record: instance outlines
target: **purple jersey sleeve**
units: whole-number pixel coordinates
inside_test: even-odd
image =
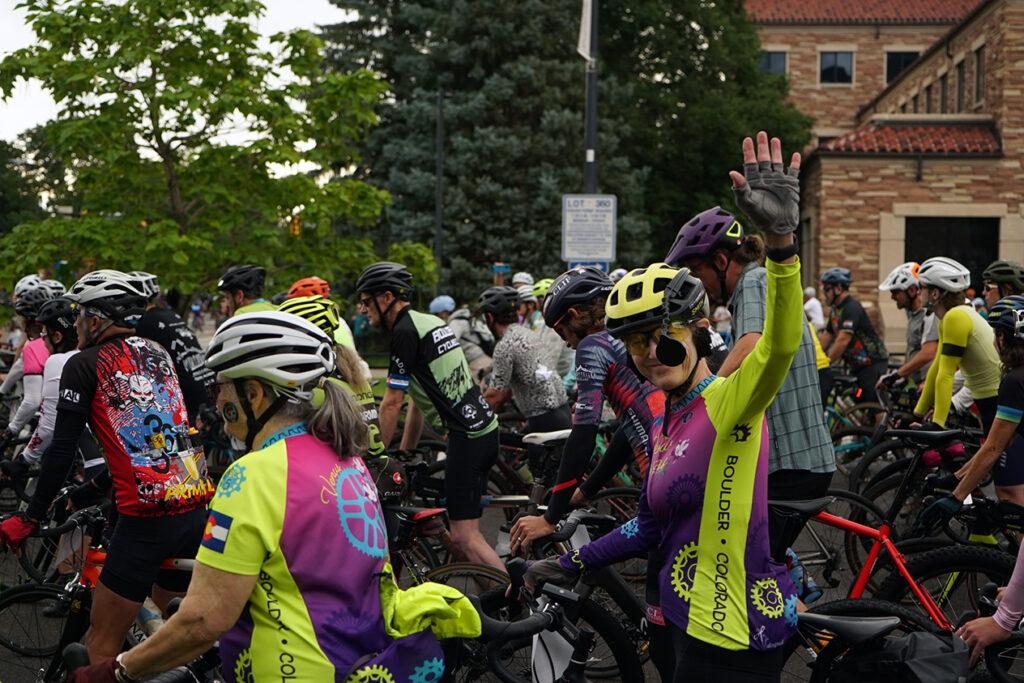
[[[560,557],[560,563],[564,568],[577,571],[583,568],[592,570],[602,568],[616,563],[628,558],[644,555],[657,547],[661,539],[659,527],[647,503],[647,486],[645,485],[640,497],[637,516],[609,533],[573,552],[567,553]]]
[[[615,362],[615,356],[610,342],[611,337],[604,334],[594,334],[584,338],[579,344],[576,351],[576,376],[578,392],[573,414],[573,425],[596,425],[600,423],[605,393],[604,385],[608,375],[610,366]]]

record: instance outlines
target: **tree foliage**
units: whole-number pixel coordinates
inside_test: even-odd
[[[261,45],[253,25],[264,9],[259,0],[38,0],[21,4],[38,39],[0,61],[0,94],[8,98],[19,79],[37,78],[56,100],[61,113],[38,134],[40,176],[52,184],[63,176],[70,179],[62,192],[74,199],[74,218],[53,217],[19,225],[0,241],[0,278],[7,280],[63,257],[75,271],[99,266],[153,271],[167,284],[187,292],[209,286],[228,265],[247,261],[268,266],[270,288],[283,288],[298,277],[315,273],[333,281],[350,281],[374,256],[371,243],[358,233],[375,222],[388,199],[386,192],[343,174],[356,160],[361,139],[374,124],[384,85],[367,70],[344,72],[322,70],[321,41],[306,30],[272,36],[268,48]],[[289,228],[295,215],[301,223],[297,235]]]
[[[352,20],[323,29],[330,62],[340,71],[362,66],[381,74],[390,86],[381,124],[364,142],[360,176],[392,192],[393,198],[381,235],[431,243],[434,228],[435,128],[438,89],[446,90],[445,251],[451,285],[463,295],[474,295],[486,280],[485,266],[497,259],[544,276],[559,272],[561,194],[582,191],[584,61],[575,53],[580,7],[578,0],[472,1],[331,0],[354,15]],[[741,0],[604,0],[600,3],[599,190],[619,196],[619,265],[635,266],[663,256],[683,220],[717,203],[731,204],[727,171],[737,166],[740,139],[761,127],[783,136],[788,148],[797,149],[807,141],[809,122],[785,102],[785,81],[758,72],[759,45],[755,30],[743,12]]]
[[[39,217],[42,212],[39,205],[39,199],[31,182],[24,171],[24,155],[18,148],[7,142],[0,140],[0,235],[7,233],[14,225]]]

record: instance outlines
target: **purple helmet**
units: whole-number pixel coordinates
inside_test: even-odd
[[[665,259],[666,263],[675,266],[681,266],[684,259],[705,256],[717,249],[734,250],[744,242],[744,230],[739,221],[731,214],[717,206],[699,214],[684,225],[679,231],[675,241]]]

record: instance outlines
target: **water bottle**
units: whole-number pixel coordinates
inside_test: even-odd
[[[812,603],[820,598],[823,593],[814,580],[808,573],[796,554],[791,548],[787,548],[786,553],[788,563],[790,568],[789,571],[790,577],[797,588],[800,599],[806,604]]]

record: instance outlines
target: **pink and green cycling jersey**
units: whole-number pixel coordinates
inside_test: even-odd
[[[640,501],[638,516],[618,529],[560,559],[566,569],[597,568],[656,549],[665,560],[658,577],[663,618],[692,637],[729,650],[770,650],[783,644],[797,624],[797,594],[784,565],[772,561],[769,545],[767,495],[769,444],[765,411],[781,386],[801,341],[804,323],[798,263],[783,265],[768,261],[768,313],[763,336],[735,372],[726,378],[710,376],[666,410],[663,428],[654,437],[653,456]]]
[[[396,640],[386,635],[378,588],[388,551],[386,530],[373,481],[360,457],[339,458],[329,446],[310,435],[300,422],[271,437],[262,447],[233,463],[220,481],[197,560],[206,565],[230,573],[258,577],[254,589],[237,623],[219,640],[223,672],[228,681],[248,682],[279,681],[345,681],[351,676],[378,675],[364,680],[411,680],[417,673],[443,671],[443,660],[438,642],[429,630]]]
[[[40,337],[27,342],[22,351],[23,366],[25,375],[43,375],[45,364],[50,354],[44,339]]]

